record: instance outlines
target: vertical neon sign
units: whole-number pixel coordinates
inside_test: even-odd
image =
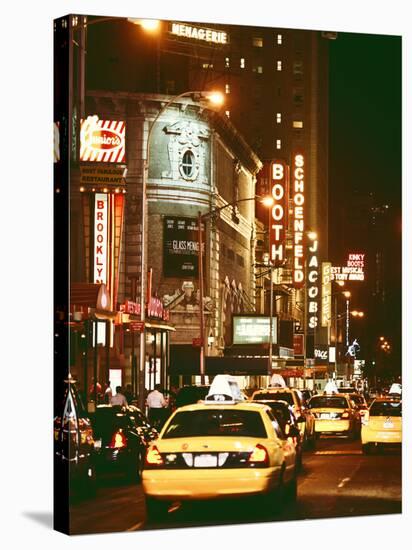
[[[293,283],[295,287],[302,287],[304,282],[304,249],[303,245],[304,229],[305,225],[304,220],[305,186],[305,161],[304,156],[300,153],[293,154],[292,173],[292,190],[293,212]]]

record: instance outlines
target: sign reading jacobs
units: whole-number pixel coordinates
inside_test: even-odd
[[[196,219],[175,217],[166,216],[164,220],[163,261],[163,272],[165,277],[198,277],[198,251],[199,247],[198,238],[198,225]]]

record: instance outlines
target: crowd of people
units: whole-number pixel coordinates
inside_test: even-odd
[[[162,390],[161,384],[156,384],[154,389],[146,393],[146,397],[145,401],[147,410],[148,419],[151,424],[156,427],[161,427],[170,414],[175,408],[175,404],[176,392],[174,388],[170,390]],[[93,380],[88,392],[88,401],[92,401],[98,404],[104,404],[123,407],[124,406],[137,405],[137,397],[133,392],[131,384],[127,384],[124,390],[121,386],[116,386],[114,393],[112,389],[110,380],[107,381],[104,387],[98,382],[95,384]]]

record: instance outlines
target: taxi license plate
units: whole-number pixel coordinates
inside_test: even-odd
[[[388,421],[385,421],[383,426],[385,427],[383,428],[389,429],[394,427],[392,426],[394,426],[392,422]]]
[[[216,467],[217,465],[217,456],[212,455],[208,454],[200,454],[202,455],[195,456],[194,459],[194,466],[197,467]]]
[[[329,413],[321,413],[320,418],[323,419],[329,419],[330,417]]]

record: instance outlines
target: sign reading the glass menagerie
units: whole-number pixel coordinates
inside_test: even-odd
[[[80,136],[80,161],[95,162],[107,162],[120,163],[125,162],[125,121],[99,120],[98,115],[92,115],[81,121]]]
[[[197,219],[174,217],[164,217],[163,246],[163,272],[165,277],[198,277],[198,228]]]
[[[178,23],[172,22],[170,28],[170,33],[175,36],[187,38],[216,44],[220,44],[224,45],[229,43],[229,37],[227,33],[223,31],[202,27],[198,27],[182,23]]]
[[[270,328],[270,317],[260,316],[233,316],[233,344],[269,344]],[[272,317],[272,343],[277,344],[277,317]]]

